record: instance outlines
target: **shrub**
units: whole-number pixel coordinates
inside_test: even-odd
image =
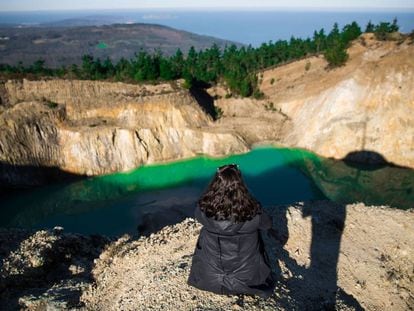
[[[272,102],[270,102],[264,105],[264,106],[266,110],[274,112],[277,111],[275,107],[274,108],[274,103]]]
[[[264,93],[257,89],[256,88],[253,92],[253,94],[252,94],[255,99],[263,99],[264,97]]]
[[[345,64],[349,56],[345,48],[340,44],[338,44],[331,47],[326,50],[324,55],[330,67],[332,68],[341,66]]]
[[[182,84],[183,88],[187,89],[191,89],[189,88],[193,87],[194,82],[193,79],[185,79],[183,85]]]
[[[382,22],[374,27],[374,33],[377,39],[383,41],[391,39],[393,37],[388,34],[393,33],[399,31],[399,27],[397,23],[397,19],[395,18],[392,23],[386,22]]]
[[[215,114],[215,118],[216,120],[221,118],[223,114],[223,111],[220,107],[216,106],[214,108]]]
[[[58,103],[48,100],[45,101],[45,102],[48,107],[52,109],[56,108],[57,106],[58,108]]]

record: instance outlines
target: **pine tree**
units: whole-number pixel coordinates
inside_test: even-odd
[[[373,25],[370,19],[366,27],[365,32],[366,33],[370,33],[374,32],[375,28],[374,23]]]
[[[397,23],[397,19],[396,16],[393,20],[393,21],[390,27],[389,32],[395,32],[399,31],[399,27]]]
[[[346,51],[346,46],[341,35],[339,31],[338,25],[339,24],[335,23],[332,29],[327,38],[327,48],[324,54],[325,58],[328,62],[328,63],[331,68],[340,66],[344,65],[348,58],[348,55]]]
[[[179,49],[178,49],[175,54],[176,55],[172,56],[170,60],[171,64],[171,69],[173,73],[174,79],[176,79],[182,77],[184,68],[185,66],[184,56],[181,50]]]
[[[82,78],[87,79],[93,79],[94,68],[93,67],[94,59],[92,55],[84,55],[82,58],[82,64],[81,68],[82,74]]]
[[[345,25],[342,31],[342,40],[346,46],[347,44],[353,40],[354,40],[360,36],[362,32],[358,24],[355,21],[350,24]]]
[[[175,79],[175,75],[173,70],[172,68],[172,64],[170,60],[166,58],[161,58],[159,68],[160,66],[160,78],[164,80],[171,80]]]

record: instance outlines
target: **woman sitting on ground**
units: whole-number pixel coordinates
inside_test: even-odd
[[[249,192],[243,181],[241,173],[237,166],[233,164],[220,167],[213,178],[206,191],[199,200],[195,213],[195,217],[203,226],[198,239],[193,258],[188,284],[200,289],[220,294],[243,294],[258,295],[266,299],[272,294],[274,286],[270,268],[264,252],[263,243],[260,236],[259,229],[265,230],[271,228],[272,222],[270,218],[263,210],[260,204]]]

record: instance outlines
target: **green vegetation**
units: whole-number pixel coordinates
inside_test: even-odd
[[[50,108],[52,109],[57,108],[59,104],[55,102],[48,100],[44,100],[45,104]]]
[[[220,119],[223,115],[223,110],[219,107],[215,106],[214,108],[216,117],[216,119]]]
[[[331,68],[344,65],[348,58],[346,50],[352,40],[356,39],[361,33],[361,29],[355,21],[340,30],[336,22],[332,30],[326,35],[324,29],[315,31],[312,38],[302,39],[293,37],[289,40],[280,40],[273,42],[264,43],[256,49],[251,46],[238,48],[234,45],[227,46],[223,51],[215,44],[210,48],[197,52],[194,47],[190,48],[186,57],[179,48],[174,55],[169,57],[163,55],[161,51],[150,54],[144,51],[137,52],[134,58],[129,60],[122,58],[115,64],[108,58],[103,61],[90,55],[83,55],[81,66],[74,65],[57,69],[44,68],[44,60],[38,60],[31,66],[27,68],[20,64],[16,66],[0,65],[0,72],[7,74],[33,74],[37,76],[55,76],[81,79],[125,81],[130,82],[146,82],[169,81],[181,78],[185,79],[184,87],[189,88],[196,86],[213,84],[221,82],[226,84],[232,95],[247,97],[251,96],[260,100],[264,95],[258,89],[259,82],[257,75],[258,71],[311,55],[323,53]],[[385,34],[399,30],[395,19],[392,23],[381,23],[374,26],[370,21],[365,31],[373,31],[380,40],[388,39]],[[309,70],[310,63],[306,65],[305,70]]]
[[[330,67],[336,67],[344,65],[348,59],[348,55],[346,49],[351,41],[355,39],[360,36],[361,30],[357,23],[353,22],[352,24],[346,25],[340,33],[338,26],[336,22],[333,28],[327,37],[326,49],[325,50],[324,55]]]
[[[377,39],[380,40],[387,40],[390,38],[389,34],[392,33],[399,31],[399,27],[397,23],[397,19],[395,18],[392,23],[386,22],[382,22],[377,25],[372,24],[370,20],[366,28],[365,32],[370,32],[374,33]]]
[[[100,42],[97,46],[98,49],[104,49],[108,48],[108,45],[106,43],[102,42]]]
[[[274,103],[272,102],[270,102],[264,105],[264,106],[267,111],[271,111],[274,112],[278,110],[274,107]]]

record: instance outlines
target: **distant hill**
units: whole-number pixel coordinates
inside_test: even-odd
[[[178,30],[164,26],[152,24],[115,24],[111,25],[70,27],[0,27],[0,63],[15,65],[20,61],[25,65],[29,65],[39,59],[44,59],[48,67],[60,67],[61,65],[80,64],[82,55],[89,54],[103,59],[108,57],[116,61],[123,57],[129,59],[142,49],[148,52],[153,52],[159,49],[165,55],[172,55],[179,47],[185,54],[192,45],[198,50],[210,47],[215,43],[221,48],[234,42]]]
[[[126,24],[131,23],[131,19],[122,16],[102,15],[91,15],[91,16],[75,18],[70,18],[51,22],[41,23],[37,26],[42,27],[70,27],[91,26],[99,26],[117,24]]]

